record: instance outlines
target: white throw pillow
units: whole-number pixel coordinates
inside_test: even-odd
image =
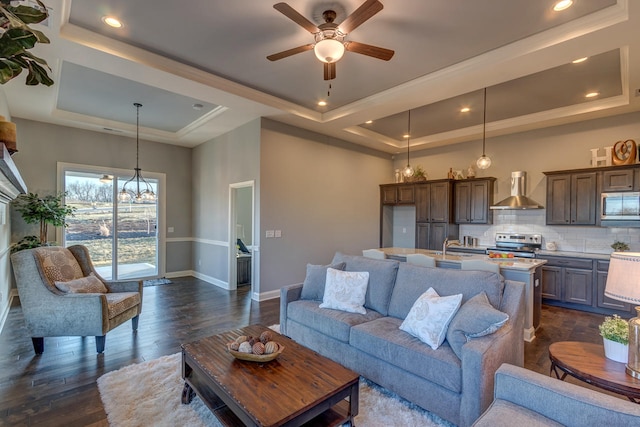
[[[329,308],[354,313],[367,314],[364,306],[366,293],[369,280],[369,272],[354,272],[337,270],[332,268],[327,269],[323,301],[319,306],[321,308]]]
[[[445,338],[449,324],[455,315],[461,304],[462,298],[462,294],[440,297],[433,288],[430,288],[416,300],[407,316],[401,325],[400,329],[414,336],[427,344],[435,351],[441,345]]]

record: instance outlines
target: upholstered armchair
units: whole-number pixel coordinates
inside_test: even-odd
[[[128,320],[132,319],[133,332],[137,330],[139,316],[141,312],[143,287],[141,281],[105,281],[94,269],[87,248],[79,244],[68,248],[53,246],[24,250],[10,255],[27,330],[32,338],[35,354],[41,354],[44,350],[44,337],[65,336],[95,336],[97,353],[102,353],[105,347],[106,333]]]

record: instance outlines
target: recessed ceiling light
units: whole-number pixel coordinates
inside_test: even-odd
[[[585,95],[586,98],[590,98],[597,97],[599,94],[599,92],[590,92]]]
[[[404,138],[406,139],[410,137],[410,135],[408,134],[404,134],[403,137]]]
[[[554,5],[553,10],[556,11],[562,11],[572,6],[573,2],[573,0],[560,0]]]
[[[121,21],[117,18],[112,16],[104,16],[100,19],[107,25],[114,28],[121,28],[123,25]]]
[[[326,106],[327,104],[327,102],[325,101],[319,101],[318,104],[318,106]]]
[[[373,122],[373,120],[368,120],[364,123],[367,124],[372,124]]]
[[[469,112],[470,110],[470,108],[468,107],[465,107],[461,108],[460,112],[463,113]]]
[[[573,64],[576,64],[581,63],[587,60],[589,58],[587,57],[583,57],[572,61]]]

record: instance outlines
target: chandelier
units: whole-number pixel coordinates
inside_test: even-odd
[[[484,102],[483,113],[483,133],[482,140],[483,144],[482,155],[481,157],[477,159],[476,163],[479,169],[488,169],[491,165],[491,159],[485,154],[486,134],[486,86],[484,89],[484,99],[483,104]]]
[[[133,177],[128,180],[123,186],[118,195],[118,201],[123,203],[130,202],[141,203],[148,202],[152,202],[156,200],[156,196],[150,184],[143,178],[139,164],[139,111],[143,104],[137,103],[132,104],[136,107],[136,165]],[[132,185],[135,180],[135,191],[127,188],[131,182]],[[144,188],[141,192],[141,181]]]
[[[408,130],[406,135],[407,141],[407,164],[403,171],[403,175],[407,178],[409,178],[413,176],[415,171],[414,170],[412,166],[411,168],[410,161],[410,152],[409,154],[410,146],[409,148],[411,129],[411,112],[409,109],[408,114]]]

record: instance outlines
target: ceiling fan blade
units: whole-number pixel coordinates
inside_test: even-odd
[[[350,33],[359,26],[383,9],[383,4],[376,0],[367,0],[357,9],[342,22],[339,26],[340,30],[346,34]]]
[[[379,59],[383,60],[388,61],[392,58],[395,52],[392,50],[380,47],[353,41],[348,41],[350,42],[345,42],[345,50],[365,55]]]
[[[336,75],[336,64],[335,62],[333,63],[324,63],[324,80],[330,80],[335,79]]]
[[[274,5],[273,7],[277,10],[296,23],[308,31],[313,34],[319,31],[316,25],[311,22],[290,6],[286,3],[282,2]]]
[[[308,44],[304,45],[277,53],[267,56],[267,59],[271,61],[276,61],[293,55],[307,51],[313,49],[314,44]]]

